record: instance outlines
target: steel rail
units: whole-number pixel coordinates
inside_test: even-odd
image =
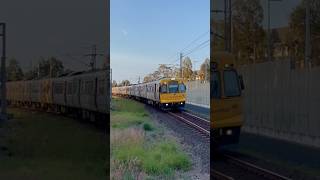
[[[249,170],[254,171],[257,173],[264,175],[271,178],[271,179],[288,180],[292,180],[289,178],[284,176],[277,173],[258,166],[248,162],[242,160],[229,155],[223,155],[226,159],[245,168],[249,168]]]
[[[234,180],[234,178],[230,176],[226,175],[225,174],[215,170],[211,170],[211,177],[212,177],[217,180]]]
[[[205,129],[202,127],[198,125],[183,117],[177,115],[171,112],[167,112],[172,116],[173,116],[178,119],[179,119],[189,125],[196,129],[202,133],[208,136],[210,136],[210,131]]]

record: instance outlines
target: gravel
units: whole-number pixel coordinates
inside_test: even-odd
[[[146,109],[150,112],[152,120],[155,120],[155,123],[160,125],[160,129],[162,127],[164,135],[170,139],[175,139],[181,146],[184,152],[188,154],[191,159],[192,163],[192,167],[190,171],[184,172],[178,172],[179,176],[185,179],[200,179],[198,180],[206,179],[210,179],[210,142],[209,138],[205,137],[205,135],[199,133],[194,129],[164,112],[147,105],[146,104]]]

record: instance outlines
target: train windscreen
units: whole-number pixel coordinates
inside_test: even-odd
[[[240,86],[239,81],[239,79],[236,71],[232,70],[225,70],[224,73],[224,95],[227,97],[231,97],[240,96],[241,94]]]
[[[164,84],[160,86],[160,93],[167,93],[167,85]]]
[[[178,93],[179,91],[179,85],[177,81],[171,81],[168,83],[168,87],[169,93]]]

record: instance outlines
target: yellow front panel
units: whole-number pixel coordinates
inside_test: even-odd
[[[160,103],[172,103],[181,102],[185,102],[186,93],[163,93],[161,94],[160,95]]]
[[[235,98],[215,99],[211,100],[211,127],[213,128],[232,127],[241,126],[243,122],[242,118],[241,99],[240,97],[235,97]]]

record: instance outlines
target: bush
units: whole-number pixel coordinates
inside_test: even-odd
[[[154,129],[149,123],[145,123],[143,126],[144,130],[147,131],[152,131]]]

